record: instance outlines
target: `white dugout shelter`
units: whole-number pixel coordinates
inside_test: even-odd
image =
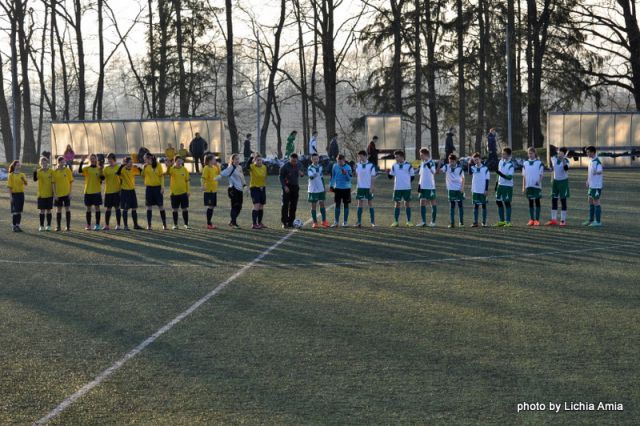
[[[225,154],[225,126],[223,120],[218,118],[195,118],[193,119],[165,119],[131,120],[74,121],[56,122],[51,122],[51,151],[54,156],[63,154],[67,145],[71,145],[76,155],[87,155],[91,153],[100,153],[105,154],[112,152],[120,157],[137,153],[139,149],[143,146],[155,154],[162,154],[170,143],[177,151],[182,143],[187,150],[191,141],[197,133],[208,142],[208,151],[213,152],[224,158]]]
[[[389,153],[399,149],[405,150],[405,146],[402,134],[402,120],[400,115],[390,114],[382,114],[378,115],[369,115],[365,117],[365,148],[375,135],[379,138],[376,147],[382,153]],[[390,167],[396,160],[380,160],[379,164],[381,168],[385,169]]]
[[[595,146],[605,167],[640,167],[640,113],[628,112],[553,112],[548,114],[547,125],[547,152],[550,153],[550,146],[563,147],[579,152],[584,148],[590,145]],[[588,157],[579,157],[578,166],[586,167],[588,163]]]

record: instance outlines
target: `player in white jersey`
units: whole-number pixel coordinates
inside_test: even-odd
[[[530,147],[528,150],[528,159],[523,163],[522,176],[523,176],[522,189],[523,193],[526,193],[529,203],[530,221],[526,224],[529,226],[540,226],[539,218],[540,220],[541,202],[540,203],[541,196],[542,182],[544,171],[544,166],[541,161],[537,158],[537,153],[534,147]]]
[[[512,209],[511,204],[513,196],[513,177],[515,172],[515,168],[512,161],[512,151],[508,146],[502,149],[502,158],[499,162],[497,173],[499,177],[497,182],[496,191],[496,202],[498,207],[499,221],[493,226],[504,227],[511,227],[511,215]]]
[[[431,159],[430,152],[427,148],[422,148],[420,151],[420,156],[421,160],[419,173],[420,177],[418,190],[421,209],[421,214],[422,222],[415,226],[421,227],[428,226],[435,227],[436,223],[437,207],[436,197],[435,176],[437,174],[438,170],[436,163]],[[431,221],[427,224],[427,205],[431,205]]]
[[[553,173],[552,191],[551,195],[552,199],[551,220],[544,224],[547,226],[566,226],[567,210],[567,200],[570,196],[568,175],[569,165],[569,160],[566,156],[567,152],[567,147],[561,147],[556,155],[552,156],[550,160]],[[560,199],[562,207],[560,223],[557,221],[558,199]]]
[[[479,208],[482,207],[482,226],[487,227],[487,200],[490,178],[490,173],[488,167],[483,164],[480,153],[477,152],[473,154],[473,164],[469,169],[469,171],[472,176],[472,182],[471,186],[472,190],[472,200],[474,207],[474,222],[472,227],[479,227]]]
[[[584,222],[582,225],[596,227],[602,226],[601,221],[601,196],[603,185],[603,165],[596,153],[596,149],[593,145],[586,148],[586,152],[590,160],[588,167],[588,175],[586,183],[588,190],[589,214],[589,220]]]
[[[366,151],[362,150],[358,152],[358,162],[355,167],[357,178],[357,191],[356,195],[357,205],[357,220],[356,227],[361,227],[362,221],[363,208],[366,200],[369,207],[371,226],[375,228],[375,211],[373,205],[373,197],[374,181],[377,174],[375,166],[369,162]]]
[[[326,194],[323,176],[323,169],[319,162],[319,155],[316,153],[312,153],[311,158],[312,162],[307,171],[308,179],[308,200],[311,204],[311,214],[313,223],[312,228],[316,229],[320,227],[317,218],[317,206],[319,203],[322,220],[321,227],[328,228],[329,224],[326,218],[326,210],[325,206]]]
[[[464,211],[463,202],[465,198],[464,191],[464,184],[465,180],[464,171],[457,161],[457,156],[454,154],[450,154],[448,158],[449,162],[442,167],[441,170],[446,176],[446,184],[448,192],[448,199],[450,203],[450,223],[449,228],[455,228],[455,208],[457,203],[459,211],[459,226],[464,228]]]
[[[414,226],[411,222],[411,209],[410,205],[411,197],[411,184],[415,176],[415,172],[411,164],[405,161],[406,157],[404,151],[398,150],[394,152],[396,162],[392,167],[388,175],[389,179],[395,178],[393,199],[395,203],[394,217],[394,221],[391,226],[395,227],[399,226],[399,221],[400,211],[403,201],[406,211],[406,215],[407,219],[406,226]]]

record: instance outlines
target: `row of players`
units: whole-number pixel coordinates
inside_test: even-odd
[[[170,176],[170,197],[173,214],[173,228],[177,230],[179,214],[181,210],[185,229],[189,229],[189,201],[191,193],[190,176],[179,156],[168,163],[166,172],[153,155],[146,155],[144,167],[137,167],[129,156],[118,165],[114,154],[107,155],[108,166],[99,163],[96,155],[91,154],[88,168],[81,162],[79,171],[84,177],[84,203],[86,207],[86,230],[110,230],[111,210],[115,210],[118,230],[122,221],[127,231],[130,211],[134,229],[140,229],[137,216],[138,203],[135,188],[135,176],[141,175],[144,179],[148,230],[152,227],[153,206],[159,207],[163,230],[167,228],[164,200],[165,175]],[[314,228],[340,226],[341,209],[344,216],[342,226],[347,226],[354,173],[357,180],[357,227],[361,226],[364,206],[369,207],[371,225],[375,227],[374,184],[379,171],[368,161],[366,151],[358,153],[358,163],[352,168],[346,161],[344,155],[339,155],[332,169],[329,189],[335,196],[335,221],[329,226],[325,205],[326,191],[322,168],[317,155],[312,155],[312,163],[308,169],[308,196]],[[446,164],[439,164],[432,160],[428,149],[421,149],[418,191],[422,222],[416,226],[436,226],[437,208],[435,176],[439,173],[445,174],[450,213],[449,227],[454,228],[456,207],[460,226],[464,226],[465,173],[456,156],[450,155]],[[51,231],[52,209],[56,206],[56,231],[61,230],[62,210],[66,212],[66,230],[70,229],[73,176],[60,157],[56,169],[50,169],[47,158],[42,158],[32,177],[38,184],[37,204],[40,211],[40,231]],[[207,155],[201,179],[208,229],[215,229],[212,220],[217,201],[218,182],[225,176],[229,181],[228,194],[231,204],[229,225],[238,229],[237,219],[242,208],[243,195],[247,186],[238,154],[233,154],[227,168],[222,170],[213,155]],[[401,209],[405,208],[406,226],[412,226],[411,217],[412,183],[417,172],[405,159],[404,151],[395,151],[396,162],[387,173],[389,179],[394,179],[393,199],[395,204],[393,227],[399,226]],[[570,195],[568,177],[569,161],[562,147],[550,161],[553,174],[551,219],[546,225],[566,226],[568,199]],[[530,215],[529,226],[540,226],[543,167],[534,148],[530,148],[522,172],[522,189],[528,199]],[[515,168],[508,147],[502,152],[495,189],[499,220],[494,226],[510,228]],[[471,190],[474,209],[473,227],[486,226],[490,173],[477,152],[468,171],[472,176]],[[294,153],[279,173],[283,192],[282,221],[284,229],[293,226],[296,212],[299,187],[297,178],[304,175]],[[254,230],[264,228],[263,211],[266,200],[266,186],[267,170],[260,155],[255,153],[247,165],[250,177],[249,188],[253,204],[252,217]],[[603,181],[603,168],[594,147],[587,147],[590,159],[587,182],[590,217],[583,225],[601,226],[600,199]],[[11,195],[11,208],[14,231],[19,232],[24,202],[24,190],[27,180],[17,160],[10,165],[8,184]],[[105,228],[100,227],[103,183],[104,181]],[[430,222],[426,220],[428,206],[431,210]],[[558,222],[558,200],[562,205]],[[95,227],[91,227],[92,215],[95,215]],[[319,206],[321,221],[316,215]]]

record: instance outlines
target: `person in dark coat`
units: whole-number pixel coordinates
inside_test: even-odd
[[[195,165],[196,173],[200,173],[200,165],[204,166],[204,155],[208,147],[207,142],[201,137],[199,133],[195,133],[195,137],[191,142],[189,146],[189,150],[194,160]]]
[[[338,135],[339,134],[335,133],[332,138],[329,144],[328,153],[329,156],[332,161],[335,161],[339,153],[339,148],[337,140]]]
[[[279,178],[282,189],[282,199],[281,220],[283,228],[291,228],[296,218],[296,214],[299,195],[299,177],[304,175],[301,170],[301,166],[298,160],[298,154],[292,153],[288,162],[281,167],[279,174]]]
[[[372,140],[370,142],[367,147],[367,151],[368,161],[375,166],[376,169],[378,169],[378,154],[379,152],[376,146],[376,145],[378,141],[378,136],[373,136]]]
[[[449,155],[453,154],[456,150],[454,143],[454,139],[455,135],[453,126],[451,127],[447,133],[446,135],[445,146],[445,159],[449,158]]]
[[[498,157],[497,138],[496,132],[494,128],[491,128],[487,136],[487,140],[488,156],[487,165],[491,171],[497,170],[497,166],[499,161]]]
[[[252,154],[251,144],[251,140],[252,134],[248,133],[244,142],[244,147],[243,151],[244,157],[245,162],[246,162],[251,158]]]

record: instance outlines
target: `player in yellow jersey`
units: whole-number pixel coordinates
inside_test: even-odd
[[[138,225],[138,221],[137,210],[138,206],[137,197],[135,189],[135,176],[140,175],[141,169],[133,165],[132,157],[126,156],[115,174],[121,178],[120,207],[122,211],[122,218],[125,232],[129,230],[128,223],[128,213],[130,209],[134,225],[134,229],[144,229]]]
[[[37,207],[40,213],[39,218],[40,222],[39,231],[51,231],[52,214],[53,204],[53,172],[49,167],[49,159],[43,156],[40,160],[40,168],[34,170],[33,179],[38,184],[37,197]],[[45,215],[46,217],[47,224],[45,228]]]
[[[217,199],[218,181],[220,178],[220,167],[217,162],[214,154],[207,154],[204,159],[204,166],[201,178],[201,184],[203,189],[204,203],[206,210],[207,229],[211,230],[216,228],[212,221],[214,209],[217,205]]]
[[[56,222],[57,224],[56,231],[61,231],[61,225],[62,207],[65,207],[66,219],[66,231],[70,231],[71,217],[71,212],[70,207],[73,178],[73,175],[70,169],[66,167],[66,163],[63,156],[59,156],[57,159],[57,166],[53,173],[53,185],[54,205],[56,208]]]
[[[165,149],[165,153],[166,159],[170,161],[174,161],[176,154],[176,149],[171,145],[173,144],[168,144],[167,148]]]
[[[104,180],[103,171],[103,164],[98,163],[97,154],[89,154],[89,167],[83,167],[87,156],[82,156],[78,171],[85,179],[84,190],[84,202],[86,209],[86,223],[85,230],[91,230],[92,212],[95,212],[95,225],[93,230],[97,231],[101,230],[100,224],[102,199],[102,181]]]
[[[266,201],[266,189],[267,167],[263,164],[263,160],[260,154],[256,152],[248,159],[247,166],[250,176],[250,192],[253,204],[252,216],[253,224],[252,229],[262,229],[267,227],[262,223],[264,208]]]
[[[178,228],[178,208],[182,211],[183,220],[185,229],[191,229],[189,225],[189,216],[188,212],[190,192],[190,174],[184,166],[184,161],[182,157],[176,156],[173,165],[167,170],[170,177],[171,204],[173,211],[173,228],[174,230]]]
[[[110,153],[106,156],[108,165],[103,168],[103,174],[105,181],[105,193],[104,197],[105,215],[105,225],[104,230],[110,230],[110,220],[112,211],[115,207],[116,223],[116,230],[120,229],[121,219],[121,212],[120,205],[121,199],[120,195],[121,187],[121,178],[117,174],[119,166],[116,163],[116,157],[114,153]]]
[[[10,203],[12,216],[13,228],[13,232],[23,232],[20,226],[24,203],[24,188],[27,184],[27,182],[25,174],[20,172],[21,164],[18,160],[14,160],[10,165],[8,171],[9,173],[7,185],[10,193]]]
[[[144,166],[142,171],[142,175],[144,179],[145,188],[145,203],[147,210],[147,230],[152,230],[152,210],[153,206],[158,206],[163,226],[163,229],[167,230],[166,221],[166,213],[164,207],[164,191],[165,183],[164,172],[161,164],[159,164],[155,156],[147,153],[144,157]]]

